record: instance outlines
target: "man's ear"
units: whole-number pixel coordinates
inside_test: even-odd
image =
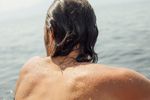
[[[55,42],[53,30],[49,29],[51,30],[48,30],[47,35],[47,56],[52,56],[55,50]]]
[[[53,28],[50,28],[50,32],[52,40],[54,40],[54,32]]]
[[[45,46],[48,45],[49,41],[48,36],[48,31],[45,25],[44,30],[44,38]]]

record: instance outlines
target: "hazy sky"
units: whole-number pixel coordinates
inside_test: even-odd
[[[41,3],[43,0],[0,0],[0,12],[10,11],[20,9],[31,7]]]
[[[50,2],[54,0],[0,0],[0,12],[3,11],[7,11],[19,9],[24,8],[30,7],[34,6],[43,2]],[[88,1],[96,3],[97,2],[102,5],[106,4],[117,3],[125,2],[130,1],[139,1],[137,0],[90,0]]]

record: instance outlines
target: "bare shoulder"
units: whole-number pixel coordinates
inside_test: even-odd
[[[108,80],[110,76],[111,79],[129,79],[127,78],[131,79],[134,78],[132,79],[143,80],[144,80],[149,82],[150,80],[146,77],[140,73],[135,71],[134,70],[122,67],[115,67],[106,65],[94,64],[89,64],[87,68],[85,69],[89,70],[90,73],[91,71],[91,75],[89,76],[96,76],[100,77],[105,76],[102,78],[108,78]]]
[[[104,65],[94,64],[96,65],[90,65],[88,66],[92,68],[91,69],[90,73],[91,71],[90,77],[94,78],[95,77],[98,83],[99,82],[105,82],[103,83],[107,82],[109,83],[114,82],[118,82],[120,84],[131,84],[131,82],[134,86],[136,84],[142,86],[142,85],[145,86],[149,86],[149,90],[150,88],[150,80],[146,77],[140,73],[137,72],[131,69],[120,67],[115,67]]]
[[[115,95],[121,98],[124,98],[126,94],[126,97],[131,98],[136,98],[136,100],[144,100],[142,99],[137,99],[138,97],[141,98],[146,97],[150,99],[149,92],[150,94],[150,80],[143,75],[133,70],[125,68],[121,68],[113,67],[105,65],[91,64],[90,64],[86,66],[81,68],[82,70],[81,72],[87,71],[87,74],[79,81],[84,81],[86,85],[85,85],[86,87],[91,86],[91,87],[90,91],[94,91],[95,94],[94,95],[101,95],[102,99],[104,100],[106,99],[104,99],[107,94],[107,96],[114,95]],[[122,100],[126,100],[124,99],[119,99]],[[129,100],[131,99],[127,99]],[[103,94],[104,93],[106,94]],[[137,95],[139,96],[136,96]]]
[[[16,90],[15,91],[17,96],[22,95],[19,93],[17,93],[23,90],[29,88],[27,87],[31,87],[27,85],[31,85],[36,82],[36,81],[35,77],[32,76],[35,76],[32,72],[39,62],[40,62],[41,58],[37,56],[35,57],[33,57],[26,62],[23,66],[20,71],[18,81],[17,79]],[[23,96],[25,94],[24,92]]]
[[[31,58],[22,66],[24,67],[22,67],[20,72],[24,72],[30,69],[31,67],[32,69],[34,65],[35,66],[37,62],[38,62],[42,59],[38,56],[36,56]]]
[[[17,80],[21,81],[24,77],[24,76],[28,74],[34,69],[35,69],[40,60],[40,57],[36,56],[37,57],[33,57],[28,60],[22,67],[19,74],[19,79]]]
[[[42,76],[42,72],[45,73],[46,73],[46,70],[48,70],[43,68],[47,65],[47,64],[44,58],[38,57],[40,56],[36,56],[31,58],[30,58],[22,67],[20,71],[19,78],[18,80],[21,81],[25,79],[25,77],[28,77],[26,76],[30,77],[31,80],[31,78],[40,77],[41,74]]]
[[[48,63],[46,62],[46,58],[38,57],[40,56],[36,56],[31,58],[22,66],[22,67],[20,71],[20,76],[22,76],[30,74],[39,74],[40,71],[41,73],[44,68]]]
[[[150,98],[149,94],[150,92],[150,81],[146,77],[139,73],[135,71],[125,68],[121,68],[113,67],[105,65],[92,64],[88,64],[86,65],[82,65],[75,68],[71,70],[69,76],[74,76],[69,79],[75,79],[74,82],[73,89],[76,90],[77,93],[80,93],[81,98],[87,98],[87,100],[92,97],[93,99],[94,100],[98,100],[102,99],[103,100],[107,100],[110,98],[115,98],[112,100],[149,100]]]
[[[148,78],[141,74],[131,69],[118,67],[114,67],[106,65],[98,64],[84,64],[86,65],[81,65],[75,68],[70,72],[73,73],[73,72],[78,73],[76,76],[82,77],[84,76],[84,78],[87,77],[87,79],[88,79],[92,78],[92,82],[94,78],[96,80],[98,81],[102,81],[104,80],[106,81],[113,80],[128,81],[133,80],[131,81],[135,80],[133,81],[143,82],[141,81],[148,82],[149,84],[150,80]]]
[[[20,71],[20,75],[19,73],[20,78],[21,78],[25,75],[29,73],[29,70],[30,72],[32,68],[33,69],[40,60],[40,57],[36,56],[37,57],[33,57],[28,60],[22,67]]]

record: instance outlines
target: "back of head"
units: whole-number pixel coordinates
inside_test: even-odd
[[[54,0],[53,4],[51,6],[48,11],[46,21],[46,26],[53,29],[55,41],[56,43],[56,50],[54,54],[54,56],[67,56],[73,49],[76,45],[79,45],[79,49],[80,53],[77,57],[76,60],[79,62],[97,62],[98,57],[94,50],[94,47],[97,39],[98,33],[98,31],[96,23],[96,17],[92,7],[91,6],[87,0]]]

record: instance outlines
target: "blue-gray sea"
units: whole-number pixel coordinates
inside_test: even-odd
[[[95,49],[99,56],[99,60],[98,63],[112,65],[112,66],[123,67],[129,68],[141,73],[150,78],[150,0],[132,0],[124,2],[105,3],[100,0],[90,0],[91,3],[95,11],[97,18],[97,22],[99,30],[99,35]],[[7,12],[0,13],[0,100],[12,100],[13,95],[13,91],[15,87],[15,83],[18,76],[20,70],[24,63],[30,58],[34,56],[45,56],[45,50],[43,40],[43,32],[44,22],[47,10],[50,4],[49,0],[46,0],[41,2],[44,2],[33,7],[30,7],[26,9],[18,9],[17,11]],[[105,0],[108,1],[110,0]]]

